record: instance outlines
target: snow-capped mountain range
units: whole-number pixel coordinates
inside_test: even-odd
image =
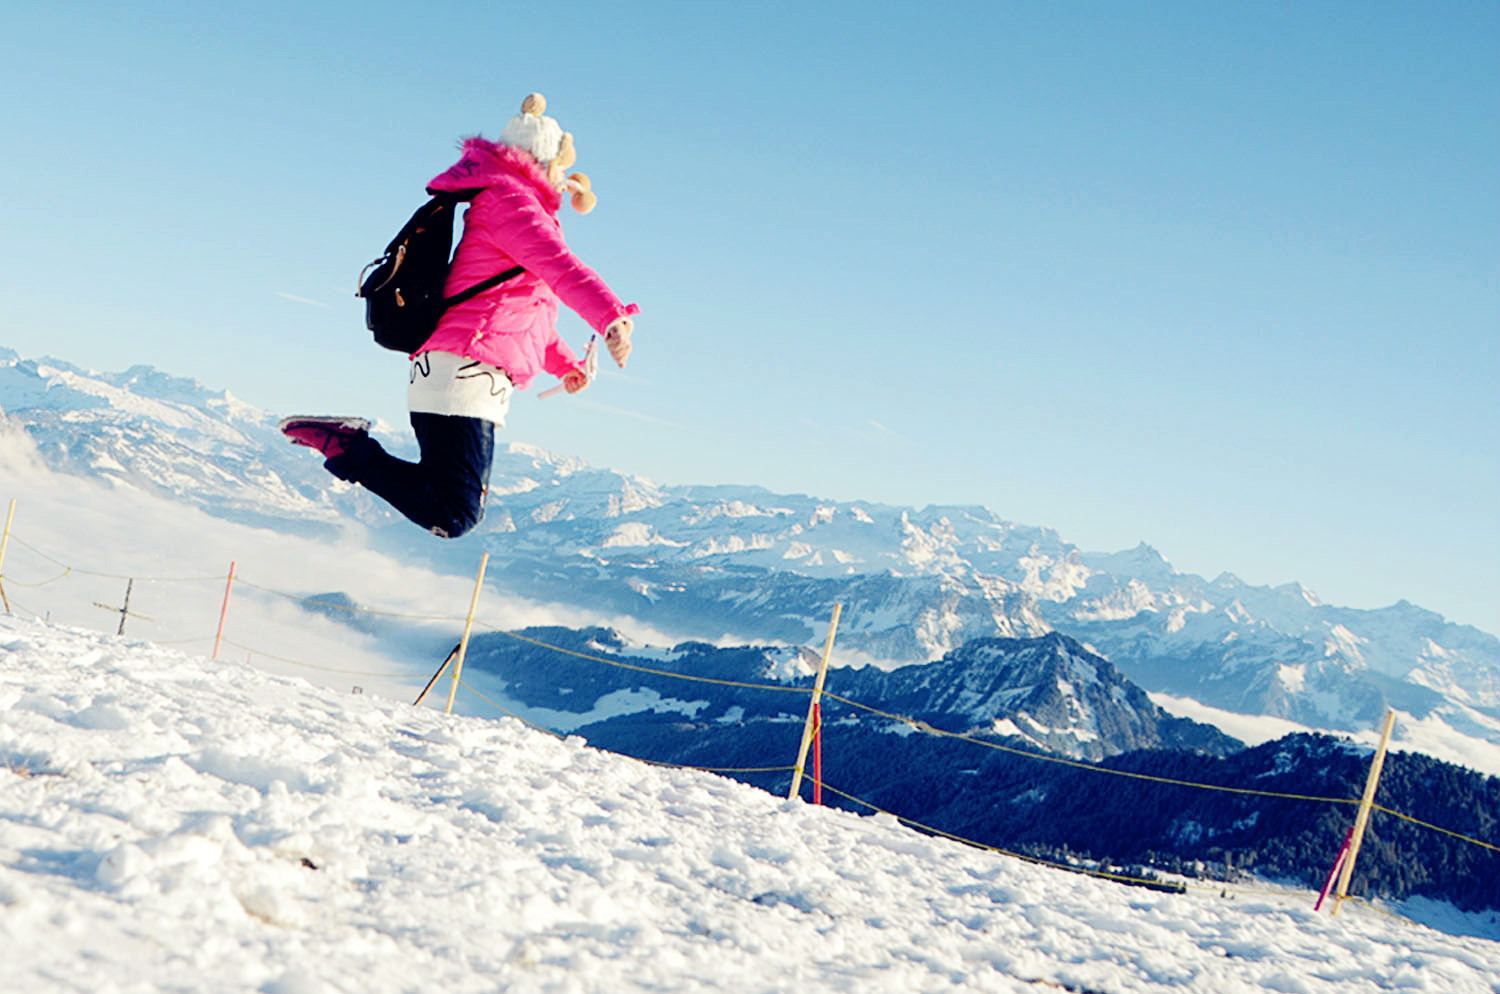
[[[1500,757],[1500,638],[1404,602],[1376,611],[1326,605],[1302,585],[1256,588],[1227,573],[1211,580],[1177,571],[1148,545],[1106,555],[1082,551],[1048,528],[1012,523],[981,507],[897,507],[861,501],[837,502],[740,486],[664,486],[513,442],[498,448],[488,516],[472,538],[449,544],[429,539],[363,491],[333,481],[308,452],[288,445],[274,430],[275,416],[196,383],[143,366],[107,374],[0,350],[0,401],[9,429],[24,431],[52,470],[115,482],[231,520],[291,532],[359,531],[363,540],[444,572],[470,573],[478,547],[490,551],[494,582],[534,600],[569,605],[595,617],[628,618],[683,639],[804,645],[820,641],[834,603],[843,603],[838,661],[892,666],[934,660],[976,638],[1035,638],[1055,631],[1076,639],[1149,691],[1233,714],[1272,716],[1315,728],[1366,732],[1388,705],[1398,710],[1397,742],[1446,743],[1445,757],[1463,762],[1469,744]],[[412,452],[404,431],[381,435],[392,450]]]

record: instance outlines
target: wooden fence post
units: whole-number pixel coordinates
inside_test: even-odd
[[[788,795],[789,799],[798,797],[804,773],[804,767],[814,731],[815,721],[842,607],[842,603],[835,603],[826,641],[815,683],[793,773],[792,783]]]
[[[463,667],[476,611],[482,590],[489,555],[487,551],[482,557],[475,584],[470,607],[454,664],[454,668],[445,710],[445,714],[451,714]]]
[[[1349,841],[1349,845],[1340,874],[1332,914],[1336,916],[1346,896],[1353,870],[1368,821],[1376,789],[1386,755],[1395,717],[1394,710],[1387,709],[1380,741],[1372,761],[1363,795]]]
[[[149,621],[153,620],[149,616],[130,611],[130,599],[133,586],[133,578],[127,578],[127,586],[125,591],[123,607],[117,609],[110,605],[95,601],[94,606],[119,614],[120,620],[116,635],[123,636],[127,618],[134,617]]]

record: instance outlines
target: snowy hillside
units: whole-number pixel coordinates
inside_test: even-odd
[[[704,773],[651,768],[503,721],[450,717],[369,694],[351,695],[135,641],[0,618],[0,987],[7,994],[124,990],[281,992],[556,991],[973,991],[1212,992],[1421,990],[1481,994],[1500,985],[1500,945],[1491,939],[1449,935],[1353,904],[1338,918],[1313,913],[1308,892],[1210,889],[1172,895],[1126,887],[924,837],[891,822],[793,803]],[[1500,934],[1495,922],[1449,920],[1450,930]]]
[[[0,400],[11,430],[24,433],[48,467],[189,506],[219,519],[358,545],[449,576],[468,575],[481,549],[491,552],[493,583],[513,597],[554,605],[582,625],[610,624],[645,640],[660,632],[666,641],[808,645],[820,638],[833,603],[844,604],[838,662],[889,665],[934,660],[976,638],[1069,635],[1100,654],[1178,715],[1217,722],[1235,737],[1248,738],[1245,714],[1275,725],[1261,740],[1301,726],[1371,736],[1386,706],[1398,709],[1396,743],[1500,773],[1500,639],[1404,602],[1376,611],[1325,605],[1301,584],[1255,588],[1226,573],[1212,580],[1178,572],[1149,546],[1108,554],[1081,551],[1050,529],[1011,523],[981,507],[906,508],[778,494],[754,487],[667,487],[511,442],[497,454],[489,516],[474,537],[455,543],[434,543],[361,490],[332,481],[308,452],[287,445],[274,431],[274,417],[196,383],[143,368],[107,375],[0,351]],[[410,446],[400,431],[384,438],[397,450]]]
[[[266,459],[266,451],[276,439],[272,420],[226,393],[213,394],[192,381],[165,375],[147,367],[137,367],[120,374],[96,374],[53,360],[31,362],[0,351],[0,408],[25,413],[24,421],[47,465],[59,471],[96,477],[179,500],[192,493],[191,503],[246,522],[279,524],[329,516],[330,508],[319,474],[322,468]]]

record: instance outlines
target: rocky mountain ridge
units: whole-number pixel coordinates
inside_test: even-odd
[[[1169,716],[1108,662],[1067,637],[1054,633],[1034,639],[984,639],[973,641],[935,661],[885,670],[872,667],[835,667],[827,674],[828,710],[843,715],[840,720],[905,734],[911,727],[879,713],[899,715],[935,728],[1010,742],[1013,746],[1092,761],[1139,749],[1179,749],[1223,756],[1243,745],[1205,724]],[[663,651],[632,645],[617,632],[604,629],[533,628],[514,636],[482,634],[471,643],[465,679],[482,682],[484,696],[557,732],[597,733],[599,724],[617,720],[639,725],[650,714],[717,724],[782,719],[799,728],[807,707],[805,694],[777,694],[765,686],[810,689],[819,654],[806,650],[745,646],[722,649],[691,641]]]

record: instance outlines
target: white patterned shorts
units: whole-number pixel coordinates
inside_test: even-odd
[[[507,374],[497,367],[462,356],[440,351],[420,353],[412,360],[408,393],[408,409],[413,412],[466,416],[491,421],[499,428],[505,425],[514,386]]]

